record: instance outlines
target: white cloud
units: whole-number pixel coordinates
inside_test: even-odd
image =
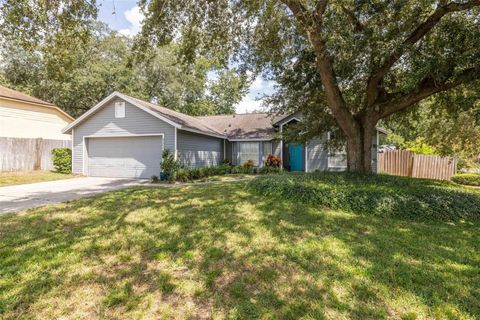
[[[262,100],[255,100],[255,97],[251,94],[249,93],[235,106],[237,114],[242,113],[250,113],[254,111],[261,111],[262,107]]]
[[[264,87],[265,86],[264,81],[261,76],[257,76],[250,86],[250,90],[262,90]]]
[[[134,36],[140,31],[142,23],[145,17],[141,11],[139,6],[136,6],[126,11],[125,10],[124,15],[126,19],[130,24],[130,27],[123,29],[119,30],[119,34],[120,33],[126,36]]]

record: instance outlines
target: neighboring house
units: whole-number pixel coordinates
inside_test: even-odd
[[[71,116],[52,104],[14,90],[0,86],[0,137],[23,138],[39,138],[57,140],[69,140],[71,136],[62,133],[62,129],[74,120]]]
[[[116,92],[114,92],[65,128],[63,132],[72,135],[73,147],[72,168],[74,173],[91,176],[149,178],[153,175],[158,175],[163,149],[170,149],[186,167],[200,167],[218,165],[227,159],[234,164],[242,164],[248,160],[252,160],[256,166],[261,166],[269,153],[281,156],[285,168],[294,171],[339,170],[346,168],[344,155],[329,155],[323,146],[327,135],[320,139],[314,139],[305,145],[288,143],[278,138],[284,127],[295,121],[301,121],[301,113],[280,117],[260,113],[236,115],[195,117],[184,114]],[[375,169],[378,134],[372,138],[373,165]]]

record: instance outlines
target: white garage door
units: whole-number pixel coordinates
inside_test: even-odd
[[[89,176],[106,177],[133,178],[149,178],[153,175],[159,175],[160,169],[159,165],[161,160],[163,141],[162,136],[143,136],[139,137],[128,137],[88,138],[87,145],[87,149],[88,159],[87,164]]]

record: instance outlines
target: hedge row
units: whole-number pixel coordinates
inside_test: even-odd
[[[262,167],[262,168],[242,166],[233,166],[226,164],[223,165],[208,167],[196,168],[190,169],[186,168],[178,169],[173,175],[173,180],[183,182],[214,176],[230,174],[256,174],[279,173],[281,168],[275,167]]]
[[[452,177],[452,181],[459,184],[473,186],[480,186],[480,174],[468,173],[464,173],[466,174],[457,174]]]
[[[380,175],[373,175],[346,173],[317,173],[294,175],[283,174],[275,176],[267,176],[259,177],[249,182],[248,188],[260,195],[271,197],[277,197],[303,203],[309,203],[330,208],[353,212],[422,220],[440,220],[449,221],[463,219],[478,219],[480,215],[480,193],[461,189],[448,182],[437,181]]]

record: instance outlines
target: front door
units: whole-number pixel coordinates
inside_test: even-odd
[[[302,154],[303,148],[302,144],[296,143],[289,143],[289,153],[290,167],[290,171],[302,171],[303,169],[303,158]]]

